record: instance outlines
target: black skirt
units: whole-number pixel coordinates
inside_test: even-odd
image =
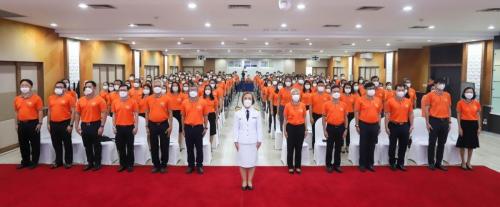
[[[174,110],[172,111],[172,115],[176,120],[177,118],[177,120],[179,124],[179,132],[182,132],[183,128],[181,112],[180,110]]]
[[[478,125],[478,121],[473,121],[461,120],[460,124],[463,131],[463,136],[459,136],[456,145],[456,147],[461,148],[466,148],[470,149],[473,148],[477,148],[479,147],[479,143],[478,134],[477,132],[479,127]]]
[[[210,112],[208,115],[208,120],[210,124],[210,136],[212,136],[216,134],[217,125],[216,124],[216,116],[215,112]]]

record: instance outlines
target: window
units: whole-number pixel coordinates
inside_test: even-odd
[[[150,75],[153,77],[155,77],[159,75],[159,66],[147,65],[145,65],[144,68],[145,72],[144,70],[145,76]]]
[[[136,78],[139,78],[140,74],[140,70],[141,62],[140,63],[141,56],[141,52],[137,50],[134,50],[133,54],[134,58],[134,74]]]
[[[482,62],[483,61],[482,56],[483,58],[483,44],[482,42],[480,43],[471,43],[467,44],[467,75],[466,82],[474,83],[474,85],[476,92],[477,97],[476,97],[479,101],[480,90]]]
[[[267,67],[265,68],[270,67],[269,65],[269,61],[267,60],[261,60],[260,62],[260,66],[258,67]]]
[[[333,67],[333,68],[334,75],[341,76],[339,75],[344,74],[344,68],[342,67]]]
[[[94,64],[93,69],[93,80],[98,84],[98,88],[101,88],[103,82],[112,82],[116,80],[124,80],[125,76],[124,71],[124,65],[104,64]]]
[[[352,63],[353,59],[351,55],[348,59],[348,74],[349,80],[354,80],[353,73],[352,75],[353,69]]]
[[[385,63],[386,61],[386,82],[392,82],[393,76],[393,61],[394,53],[392,52],[387,52],[385,58],[386,58]]]
[[[80,42],[75,40],[67,39],[67,50],[68,58],[67,63],[68,61],[68,78],[71,84],[72,83],[78,83],[80,80],[80,70],[79,66],[80,60]]]
[[[365,78],[363,79],[368,80],[372,77],[375,76],[379,76],[379,67],[377,66],[368,66],[366,67],[359,67],[359,76]]]
[[[312,67],[312,74],[314,75],[318,75],[325,76],[326,72],[326,68],[322,67]]]
[[[242,67],[242,62],[239,60],[231,60],[228,62],[228,66],[229,68],[238,67],[238,68]]]

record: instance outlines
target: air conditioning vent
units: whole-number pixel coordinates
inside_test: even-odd
[[[251,9],[252,6],[251,5],[239,4],[230,4],[229,6],[228,4],[228,9]]]
[[[248,43],[241,42],[237,42],[234,44],[239,45],[246,45]]]
[[[355,10],[362,11],[377,11],[382,9],[385,7],[377,6],[363,6],[358,8]]]
[[[351,43],[343,43],[340,45],[345,46],[351,46],[353,44]]]
[[[408,27],[411,29],[428,29],[429,27],[429,26],[415,25],[417,26]]]
[[[182,42],[182,45],[191,45],[193,43],[187,42]]]
[[[327,24],[323,25],[323,27],[328,28],[337,28],[341,26],[342,25],[334,24]]]
[[[289,43],[290,46],[300,46],[300,43]]]
[[[135,24],[137,27],[153,27],[153,24],[147,23],[139,23]]]
[[[500,8],[485,8],[487,9],[483,9],[476,11],[479,12],[500,12]]]
[[[250,25],[248,24],[232,24],[233,27],[247,27]]]
[[[90,8],[97,9],[117,9],[113,6],[108,4],[90,4],[88,5]]]
[[[25,16],[18,14],[3,10],[0,9],[0,18],[10,18],[25,17]]]

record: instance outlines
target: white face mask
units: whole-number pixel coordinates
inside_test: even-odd
[[[162,94],[164,94],[168,91],[166,89],[162,88],[161,91]]]
[[[331,93],[331,89],[326,89],[326,93]]]
[[[297,102],[300,100],[300,95],[292,95],[292,101]]]
[[[153,91],[155,94],[161,93],[162,90],[161,87],[155,87],[154,86]]]
[[[135,88],[137,88],[141,85],[139,83],[135,83],[133,84]]]
[[[55,87],[54,92],[56,95],[60,95],[63,94],[63,89],[61,88],[56,88]]]
[[[30,90],[30,88],[28,87],[21,87],[20,89],[21,93],[28,93]]]
[[[130,77],[129,80],[132,81],[134,80],[134,77]]]
[[[313,83],[313,87],[316,87],[317,85],[317,83]]]
[[[114,87],[108,87],[109,91],[112,91],[110,92],[114,91]]]
[[[291,86],[291,82],[285,82],[285,84],[287,87]]]
[[[340,98],[340,93],[336,92],[335,92],[333,93],[332,94],[332,98],[336,99]]]
[[[198,96],[198,92],[196,91],[190,91],[189,94],[190,97],[193,98],[197,97]]]
[[[351,93],[351,89],[349,88],[347,88],[343,91],[346,91],[344,92],[348,94]]]
[[[172,91],[174,92],[178,92],[178,88],[179,89],[177,86],[173,86],[175,87],[172,87]]]
[[[86,87],[84,91],[84,95],[88,96],[88,95],[92,94],[93,90],[94,89],[90,88]]]
[[[444,90],[445,86],[445,84],[438,84],[437,87],[439,90]]]
[[[465,98],[469,100],[473,98],[473,93],[466,93],[464,94]]]
[[[183,87],[183,91],[185,91],[185,92],[189,90],[189,87]]]
[[[320,86],[317,88],[318,92],[322,92],[326,89],[324,87]]]
[[[150,94],[150,90],[148,89],[143,89],[143,94],[148,95]]]
[[[304,84],[304,80],[300,79],[302,80],[298,80],[299,84]]]
[[[305,85],[305,87],[304,85],[305,89],[310,89],[312,87],[309,85]]]
[[[127,97],[128,93],[127,91],[119,91],[119,95],[122,99],[123,98]]]
[[[119,85],[114,85],[114,90],[118,90],[119,89]]]
[[[213,88],[215,88],[216,84],[211,84],[209,85]]]
[[[244,102],[243,103],[244,107],[248,108],[252,106],[252,100],[246,99],[242,101]]]
[[[277,89],[278,87],[278,90],[280,90],[284,87],[282,85],[278,85]]]
[[[379,86],[379,83],[380,82],[376,81],[372,83],[376,86],[374,87],[377,87]]]
[[[296,80],[292,80],[292,82],[294,85],[297,81]]]
[[[358,91],[359,90],[359,86],[353,86],[354,91]]]
[[[103,88],[102,86],[103,90],[108,90],[108,86],[103,86]]]
[[[273,81],[272,83],[273,85],[277,85],[277,81]]]
[[[211,91],[209,90],[205,90],[205,94],[208,95],[212,94],[211,93]]]
[[[371,90],[367,90],[367,95],[370,96],[374,96],[375,94],[375,90],[373,89],[369,89]]]
[[[406,85],[409,89],[411,87],[411,83],[406,83]]]
[[[388,90],[392,90],[392,86],[386,86],[387,91]]]
[[[405,92],[403,91],[397,91],[396,95],[401,98],[403,98],[405,96]]]

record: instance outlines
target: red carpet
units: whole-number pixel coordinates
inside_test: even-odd
[[[137,167],[133,173],[117,173],[115,167],[107,167],[97,172],[81,172],[81,165],[68,170],[63,169],[51,170],[46,165],[33,170],[16,170],[14,165],[0,165],[0,186],[3,190],[0,194],[0,206],[12,207],[17,206],[216,206],[247,206],[251,207],[264,206],[320,206],[324,207],[335,206],[416,206],[420,207],[429,206],[453,207],[458,206],[500,206],[500,174],[485,167],[476,167],[473,172],[463,171],[456,167],[451,167],[449,172],[431,171],[424,167],[409,167],[409,172],[392,172],[386,167],[378,167],[376,173],[361,173],[354,167],[344,167],[344,174],[327,174],[322,167],[305,167],[302,175],[289,175],[284,167],[257,167],[254,184],[256,189],[252,191],[241,192],[238,167],[206,167],[204,175],[184,175],[184,167],[171,167],[168,174],[149,174],[150,167]]]

